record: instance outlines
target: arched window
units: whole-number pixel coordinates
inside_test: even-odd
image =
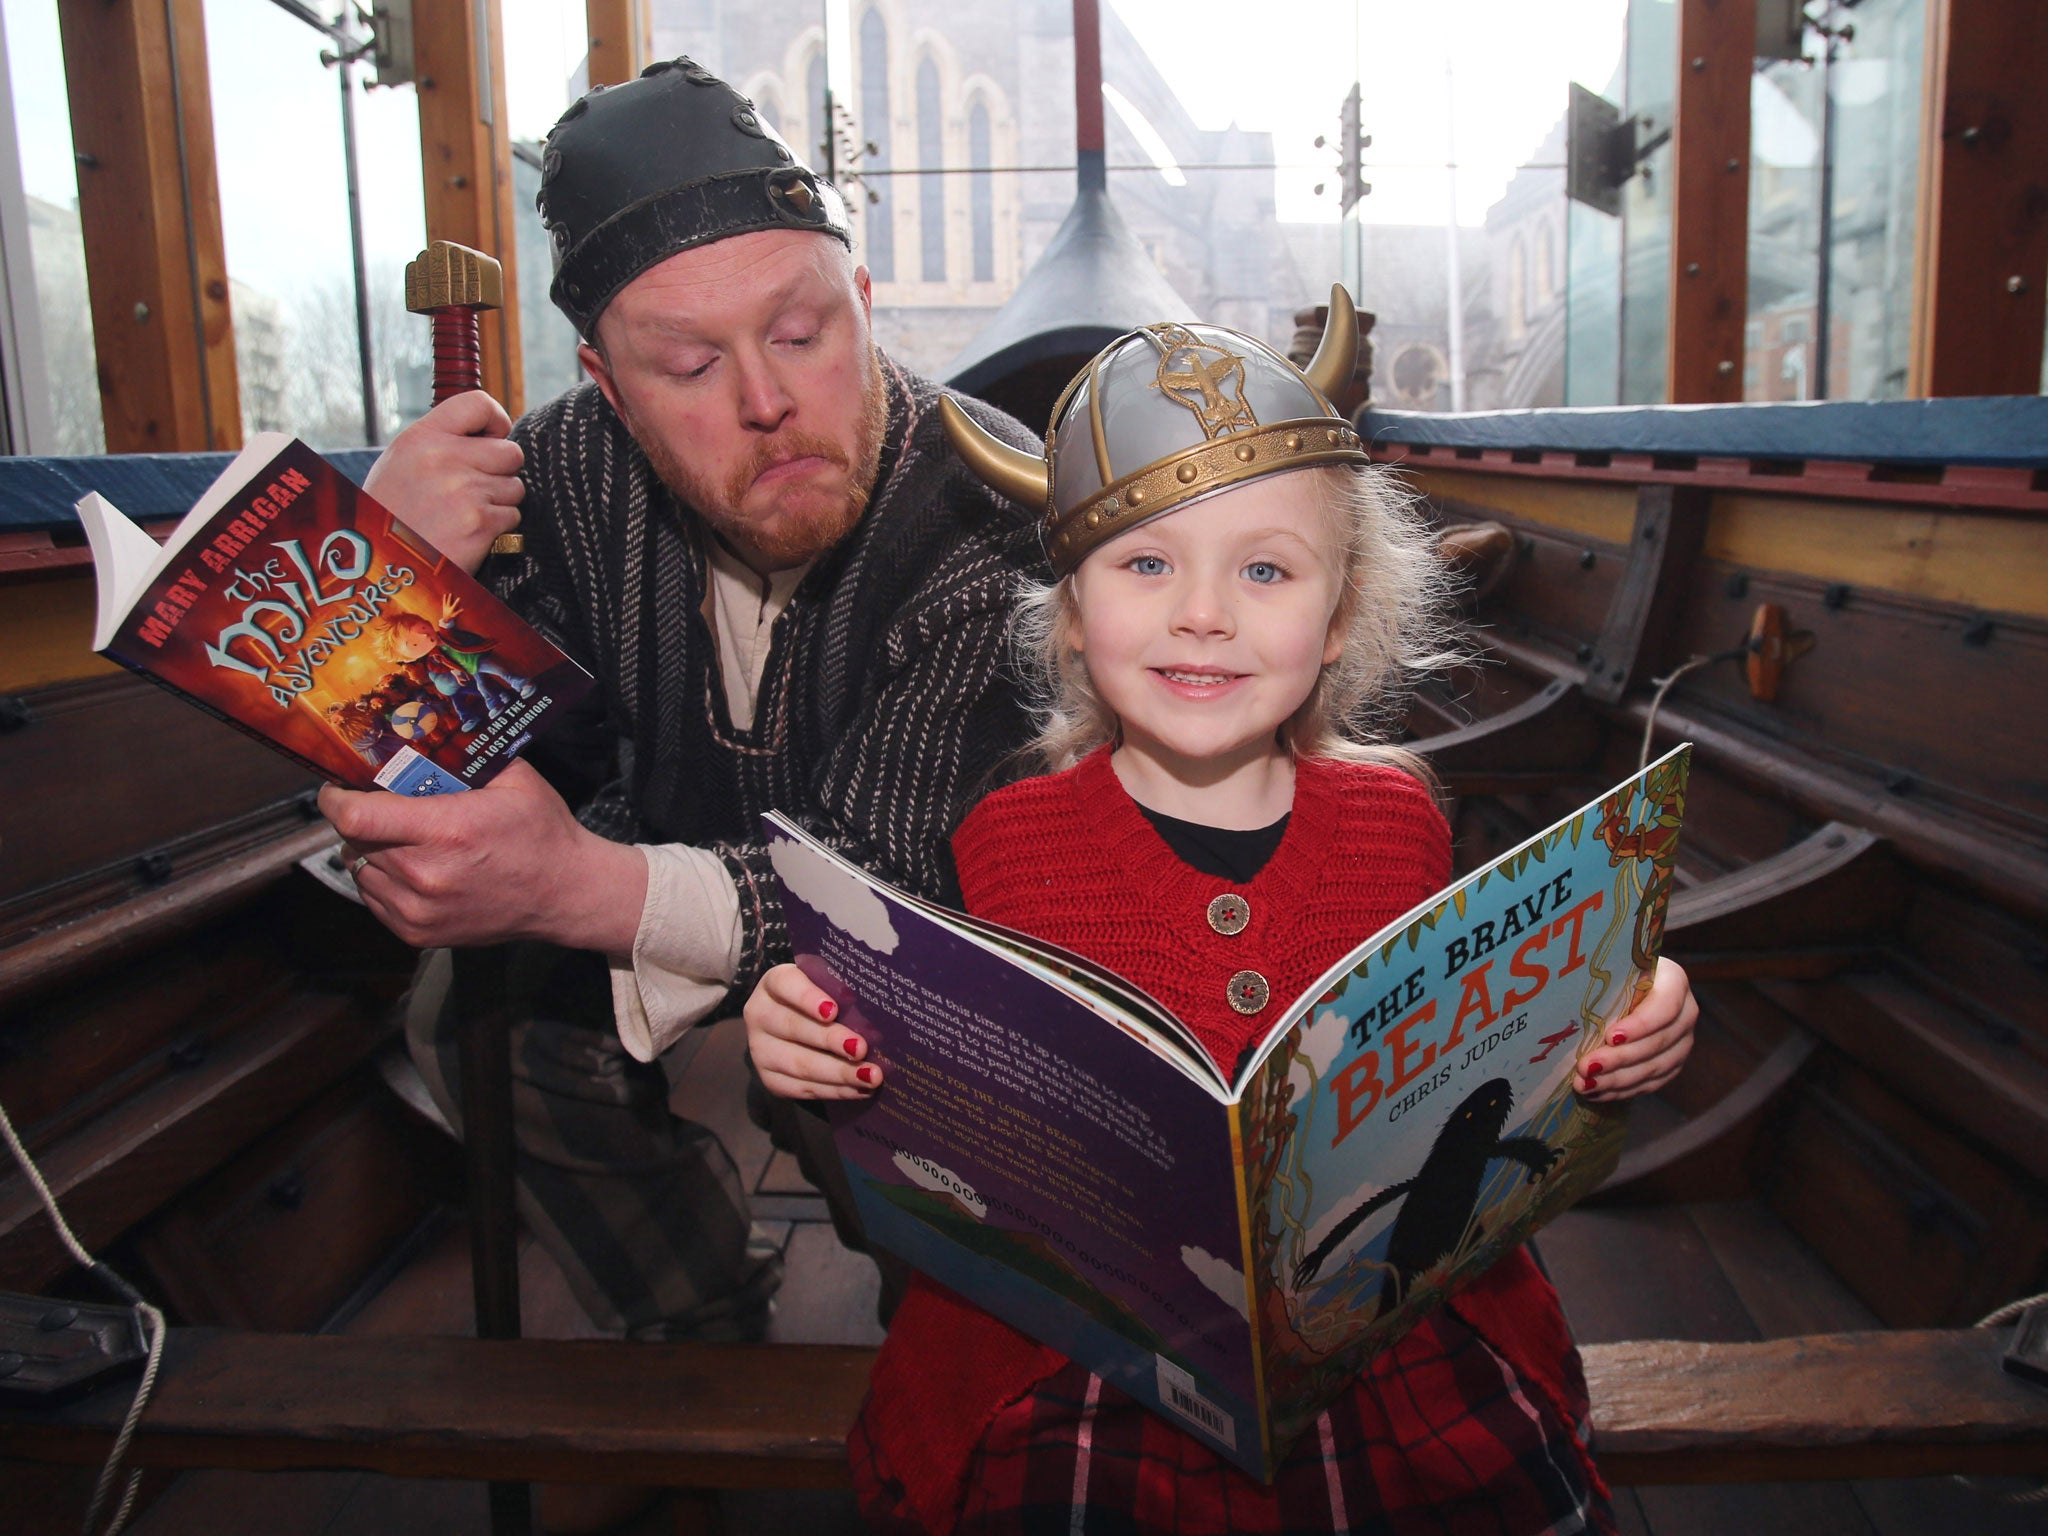
[[[1522,236],[1516,235],[1510,247],[1507,280],[1507,328],[1510,338],[1518,338],[1525,333],[1527,318],[1527,256]]]
[[[919,199],[921,223],[922,279],[928,282],[944,282],[946,275],[945,178],[932,173],[944,163],[940,81],[935,63],[928,55],[920,62],[917,79]]]
[[[765,85],[756,89],[755,96],[756,111],[762,122],[777,134],[786,137],[779,93],[774,89]]]
[[[976,98],[969,118],[969,159],[972,168],[970,202],[972,234],[972,275],[975,282],[989,282],[995,279],[995,254],[991,127],[986,103]]]
[[[805,99],[809,105],[812,143],[805,158],[815,167],[823,168],[831,159],[828,149],[833,127],[828,120],[826,70],[822,49],[812,53],[806,69]]]
[[[861,134],[876,149],[860,162],[863,170],[885,171],[890,167],[890,125],[887,27],[879,11],[871,8],[862,19],[860,39]],[[877,176],[864,182],[871,197],[865,216],[866,263],[874,280],[886,282],[895,280],[891,177]]]
[[[1535,297],[1537,305],[1547,304],[1556,294],[1554,227],[1547,219],[1541,224],[1535,247]]]

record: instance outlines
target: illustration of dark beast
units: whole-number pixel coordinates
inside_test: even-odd
[[[1496,1159],[1512,1159],[1530,1168],[1533,1177],[1542,1177],[1558,1155],[1537,1137],[1500,1138],[1512,1106],[1512,1088],[1506,1080],[1493,1078],[1472,1092],[1444,1122],[1420,1171],[1414,1177],[1382,1189],[1352,1210],[1294,1270],[1294,1285],[1298,1291],[1315,1278],[1325,1260],[1373,1213],[1405,1196],[1408,1203],[1394,1223],[1385,1260],[1387,1271],[1379,1302],[1381,1314],[1400,1304],[1413,1280],[1454,1249],[1472,1219],[1488,1163]]]

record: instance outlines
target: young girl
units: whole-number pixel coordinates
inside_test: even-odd
[[[1103,351],[1057,406],[1042,466],[948,414],[956,448],[998,490],[1044,506],[1056,585],[1025,596],[1019,642],[1050,698],[1036,750],[1052,773],[998,790],[968,816],[952,840],[966,910],[1092,957],[1136,982],[1187,1021],[1227,1074],[1283,1007],[1356,942],[1449,882],[1449,832],[1413,756],[1353,734],[1394,723],[1405,678],[1441,660],[1441,569],[1424,522],[1387,488],[1325,396],[1350,370],[1356,328],[1339,289],[1325,343],[1307,376],[1253,339],[1207,326],[1148,326]],[[1614,1529],[1604,1490],[1583,1442],[1588,1398],[1555,1291],[1519,1248],[1368,1363],[1263,1486],[1075,1363],[918,1276],[895,1316],[849,1448],[864,1516],[882,1530],[1556,1532]],[[882,1090],[880,1070],[819,988],[788,964],[766,974],[746,1008],[753,1062],[768,1089],[788,1097],[845,1098]],[[1648,997],[1584,1062],[1574,1086],[1587,1099],[1612,1100],[1661,1085],[1684,1061],[1696,1012],[1682,971],[1665,962]]]

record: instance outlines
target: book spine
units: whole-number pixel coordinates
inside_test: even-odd
[[[374,789],[367,763],[361,782],[338,779],[325,768],[252,725],[221,709],[202,697],[178,686],[146,665],[111,649],[101,654],[147,680],[174,697],[195,707],[269,749],[295,762],[323,781],[341,783],[346,787],[357,789]]]

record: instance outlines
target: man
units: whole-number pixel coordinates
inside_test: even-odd
[[[539,202],[559,263],[550,296],[578,327],[589,382],[511,427],[483,395],[448,401],[395,440],[370,478],[371,490],[451,555],[474,566],[497,534],[521,525],[526,549],[482,567],[496,591],[598,678],[591,699],[529,755],[482,790],[429,803],[326,789],[321,806],[344,837],[365,901],[400,937],[427,948],[516,940],[511,981],[524,1012],[513,1045],[523,1215],[555,1252],[595,1322],[636,1337],[758,1337],[780,1269],[773,1253],[749,1250],[745,1199],[729,1159],[709,1131],[669,1118],[659,1059],[700,1021],[721,1016],[789,946],[757,819],[770,807],[794,813],[883,877],[931,895],[947,887],[946,835],[1023,733],[1022,709],[1002,677],[1008,604],[1018,577],[1041,563],[1032,512],[992,496],[947,451],[932,385],[896,367],[872,343],[868,273],[853,262],[841,204],[727,86],[683,59],[575,103],[550,135]],[[457,1102],[445,951],[424,961],[408,1022],[414,1054],[444,1110]],[[985,406],[967,406],[1004,440],[1031,449],[1029,433]]]

